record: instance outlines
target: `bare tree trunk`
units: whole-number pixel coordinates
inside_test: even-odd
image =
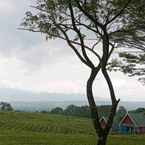
[[[110,78],[107,72],[106,68],[109,55],[109,39],[107,33],[104,37],[103,46],[103,58],[102,60],[103,62],[99,64],[97,68],[92,68],[91,74],[87,82],[87,96],[91,112],[91,115],[93,122],[94,127],[96,131],[96,133],[98,137],[98,141],[97,145],[106,145],[108,135],[112,126],[113,122],[116,112],[117,106],[119,102],[119,100],[116,100],[116,98],[113,86]],[[111,98],[112,104],[109,116],[108,118],[106,127],[104,129],[102,128],[99,120],[100,120],[96,104],[94,99],[93,92],[93,83],[97,75],[100,70],[101,68],[104,77],[106,81],[110,92],[110,96]]]
[[[97,145],[106,145],[107,140],[107,136],[102,136],[98,138],[98,142]]]
[[[97,137],[98,135],[98,140],[97,145],[106,145],[107,141],[107,139],[108,135],[113,123],[113,120],[115,116],[117,106],[118,102],[113,103],[112,106],[109,116],[107,123],[107,125],[105,129],[102,128],[99,120],[100,120],[96,104],[94,99],[93,92],[93,83],[97,74],[100,69],[99,67],[97,71],[96,70],[92,70],[90,77],[88,80],[87,85],[87,96],[89,104],[89,105],[91,112],[91,116],[93,123],[96,133]],[[107,83],[109,87],[111,85]],[[113,90],[113,87],[112,88]]]
[[[93,123],[96,133],[96,134],[98,137],[98,141],[97,145],[106,145],[108,133],[106,134],[105,130],[103,130],[103,128],[101,126],[98,112],[96,104],[94,99],[93,92],[93,88],[92,90],[94,79],[95,81],[96,76],[98,73],[101,67],[100,65],[96,70],[92,70],[90,77],[88,80],[87,85],[87,96],[89,104],[89,105],[91,112],[91,116]]]
[[[95,81],[96,76],[98,73],[101,67],[99,65],[98,69],[94,70],[92,70],[91,74],[87,82],[87,97],[89,105],[91,112],[91,116],[93,123],[95,129],[97,134],[101,132],[102,130],[99,120],[99,117],[96,105],[93,94],[93,90],[92,90],[94,79]]]

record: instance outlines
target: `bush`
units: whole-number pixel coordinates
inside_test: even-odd
[[[55,107],[57,108],[52,109],[50,113],[55,114],[63,114],[64,112],[62,108],[59,107]]]
[[[11,104],[4,102],[0,102],[0,110],[3,111],[13,111],[13,109],[11,105]]]

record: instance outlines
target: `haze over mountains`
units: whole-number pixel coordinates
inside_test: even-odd
[[[81,100],[85,98],[84,95],[78,94],[71,94],[67,95],[69,94],[59,93],[60,94],[55,93],[39,92],[33,92],[25,90],[9,88],[0,88],[0,101],[11,101],[9,102],[13,101],[28,102],[39,101],[43,102],[44,101],[62,101],[66,100],[68,101],[77,100]]]
[[[39,92],[39,93],[23,90],[10,88],[0,88],[0,101],[5,101],[11,103],[15,110],[26,111],[43,111],[43,110],[47,111],[59,106],[60,107],[64,108],[71,104],[78,105],[78,106],[87,105],[87,97],[86,99],[85,95],[79,94],[74,94],[56,93],[58,94],[54,93]],[[121,101],[119,105],[122,106],[126,107],[126,109],[131,110],[135,109],[139,107],[144,107],[145,109],[145,102],[141,101]],[[109,100],[99,97],[98,96],[96,101],[97,105],[106,105],[110,104]]]
[[[87,102],[85,101],[48,101],[44,102],[11,102],[12,105],[15,110],[32,112],[39,111],[46,111],[50,110],[49,111],[53,108],[58,107],[65,108],[69,105],[73,104],[74,105],[80,106],[85,105],[87,105]],[[123,106],[128,110],[134,110],[140,107],[145,108],[145,102],[120,102],[119,106]],[[97,104],[100,105],[106,105],[110,104],[110,102],[98,101]]]

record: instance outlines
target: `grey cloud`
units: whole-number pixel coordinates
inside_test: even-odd
[[[44,38],[40,33],[36,33],[28,32],[16,29],[20,26],[20,24],[24,16],[25,11],[28,10],[30,5],[32,1],[28,0],[10,0],[13,1],[13,6],[15,10],[11,13],[3,13],[3,15],[1,15],[0,39],[0,53],[4,55],[6,57],[15,57],[18,59],[22,60],[26,66],[24,67],[29,67],[30,68],[32,67],[36,69],[40,67],[41,65],[51,63],[54,58],[57,59],[59,58],[59,53],[62,57],[63,56],[70,51],[65,50],[66,46],[62,43],[65,43],[61,41],[53,42],[49,41],[49,43],[44,43]]]

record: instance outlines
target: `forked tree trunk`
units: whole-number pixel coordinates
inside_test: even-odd
[[[113,123],[113,121],[115,114],[118,102],[118,101],[113,104],[112,105],[112,106],[108,120],[107,128],[105,128],[105,130],[102,128],[99,120],[100,119],[99,116],[98,112],[94,98],[93,93],[93,88],[92,90],[94,80],[100,69],[100,68],[99,66],[97,70],[92,70],[90,77],[88,80],[87,85],[87,96],[89,104],[90,109],[91,111],[91,115],[93,123],[96,133],[97,137],[98,135],[98,140],[97,145],[106,145],[107,141],[107,138],[110,130]],[[110,85],[109,82],[108,85]],[[109,88],[111,91],[110,87]],[[111,88],[113,89],[113,87]],[[115,90],[111,90],[113,91]]]
[[[99,117],[97,109],[94,98],[92,89],[94,80],[100,69],[100,67],[98,67],[98,70],[92,70],[90,77],[88,80],[87,85],[87,96],[91,112],[91,116],[93,123],[97,136],[100,136],[98,137],[98,141],[97,145],[106,145],[107,139],[108,134],[102,133],[103,132],[103,128],[102,130],[99,120]]]
[[[113,123],[113,120],[115,116],[118,103],[119,103],[119,99],[117,102],[116,98],[112,82],[107,71],[106,67],[110,56],[109,47],[109,36],[107,32],[106,27],[101,28],[103,29],[104,34],[102,38],[103,38],[103,54],[102,59],[98,65],[98,67],[92,67],[91,74],[87,82],[87,96],[91,112],[91,116],[93,121],[93,123],[96,133],[98,136],[98,141],[97,145],[106,145],[107,141],[107,138]],[[93,83],[97,75],[100,70],[101,70],[104,77],[108,86],[112,103],[112,104],[109,116],[108,117],[107,123],[105,128],[102,128],[100,121],[100,118],[98,110],[96,106],[96,105],[93,93]]]

